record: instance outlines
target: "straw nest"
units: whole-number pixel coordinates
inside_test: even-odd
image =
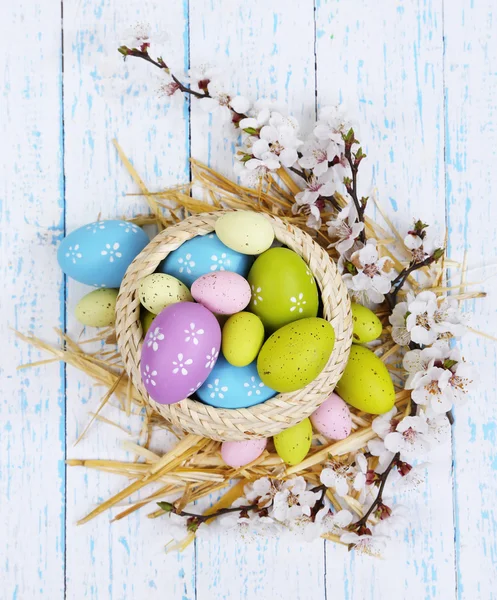
[[[270,437],[298,423],[313,413],[316,409],[332,392],[346,365],[352,340],[352,322],[349,297],[344,283],[328,253],[302,230],[271,215],[263,215],[271,222],[277,239],[301,256],[313,274],[320,290],[323,307],[323,317],[331,323],[335,331],[335,345],[326,367],[315,380],[305,387],[293,393],[279,394],[266,402],[244,409],[221,409],[212,407],[190,398],[171,405],[157,404],[147,393],[141,380],[140,367],[141,349],[144,335],[140,319],[138,288],[141,279],[156,270],[160,262],[171,252],[193,237],[210,233],[214,230],[216,220],[227,211],[197,214],[160,232],[131,264],[123,280],[117,302],[116,332],[118,344],[126,370],[131,380],[146,402],[170,422],[188,432],[219,441]]]

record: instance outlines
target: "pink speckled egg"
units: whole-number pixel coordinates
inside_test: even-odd
[[[265,450],[267,443],[267,439],[251,439],[253,440],[233,441],[226,441],[221,444],[221,455],[224,462],[229,466],[236,468],[246,465],[257,459]]]
[[[192,284],[191,293],[195,300],[210,310],[218,314],[230,315],[242,311],[248,304],[251,298],[251,291],[249,283],[242,276],[237,273],[226,271],[217,271],[215,272],[206,274],[200,277]]]
[[[162,404],[171,404],[180,401],[194,393],[205,381],[216,363],[220,348],[221,338],[221,329],[215,316],[204,306],[191,302],[181,302],[165,307],[152,322],[143,342],[140,368],[142,380],[147,391],[153,400]]]
[[[346,438],[350,435],[352,424],[351,415],[348,406],[336,393],[332,393],[326,401],[311,415],[310,419],[314,429],[325,437],[332,440],[341,440]]]

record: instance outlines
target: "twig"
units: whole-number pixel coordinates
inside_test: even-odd
[[[434,254],[427,257],[427,258],[420,262],[412,262],[408,267],[403,269],[395,279],[393,280],[391,290],[386,296],[389,306],[393,309],[396,303],[397,294],[400,290],[411,273],[426,266],[428,266],[437,260]]]
[[[188,517],[188,529],[196,531],[199,525],[205,522],[216,518],[222,515],[237,512],[243,513],[258,509],[260,507],[256,504],[242,506],[222,508],[213,513],[207,514],[197,514],[182,510],[176,510],[173,504],[168,502],[157,502],[158,506],[163,510],[165,514],[169,513],[173,513],[183,517]]]

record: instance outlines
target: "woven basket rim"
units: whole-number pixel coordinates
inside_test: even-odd
[[[127,372],[132,382],[146,402],[172,424],[192,433],[220,441],[270,437],[308,417],[332,392],[346,365],[352,340],[352,322],[349,296],[345,285],[335,265],[326,251],[313,240],[307,233],[275,216],[260,213],[271,222],[277,239],[302,257],[313,274],[320,290],[323,307],[323,315],[335,328],[335,343],[330,359],[320,375],[304,388],[291,393],[279,394],[263,403],[247,408],[222,410],[189,398],[175,404],[165,405],[156,403],[147,393],[141,380],[140,369],[141,347],[144,336],[140,319],[140,304],[137,292],[139,281],[145,276],[155,272],[160,262],[171,252],[188,240],[199,235],[206,235],[214,231],[215,222],[222,215],[233,210],[221,210],[210,213],[202,213],[191,216],[159,233],[134,260],[128,268],[120,288],[116,306],[116,330],[118,346]]]

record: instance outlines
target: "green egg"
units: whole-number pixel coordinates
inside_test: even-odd
[[[104,327],[109,326],[115,323],[116,314],[115,313],[118,289],[109,289],[101,288],[91,292],[83,297],[78,303],[75,309],[75,316],[77,320],[85,326],[100,327]]]
[[[154,314],[142,307],[140,311],[140,317],[142,325],[143,333],[146,334],[150,327],[155,316]]]
[[[252,296],[248,310],[259,316],[267,332],[271,333],[289,323],[305,318],[317,316],[319,300],[318,289],[314,278],[308,266],[300,256],[291,250],[284,248],[271,248],[259,256],[252,266],[247,278],[252,290]]]
[[[274,436],[273,440],[275,447],[277,453],[284,462],[289,465],[297,465],[305,458],[311,446],[312,438],[312,426],[309,418],[305,418],[303,421],[294,426],[289,428]]]
[[[143,278],[140,283],[138,292],[141,304],[150,312],[157,316],[165,307],[178,302],[193,301],[192,297],[188,288],[180,281],[171,275],[160,273],[153,273]]]
[[[254,314],[246,312],[240,312],[229,317],[224,325],[222,332],[222,352],[227,361],[232,365],[238,367],[242,367],[251,363],[255,360],[264,341],[264,327],[260,319]]]
[[[300,320],[286,325],[273,333],[263,345],[258,357],[257,364],[258,373],[264,384],[279,392],[291,392],[302,388],[314,380],[326,366],[334,346],[335,336],[334,330],[329,322],[321,318],[314,317]]]
[[[382,324],[376,315],[368,308],[360,304],[352,303],[351,307],[353,323],[353,342],[363,344],[377,339],[382,334]]]
[[[353,407],[370,414],[382,414],[387,412],[393,407],[395,400],[395,392],[393,384],[387,369],[384,364],[374,353],[364,346],[352,344],[347,365],[336,387],[336,391],[340,397]]]

